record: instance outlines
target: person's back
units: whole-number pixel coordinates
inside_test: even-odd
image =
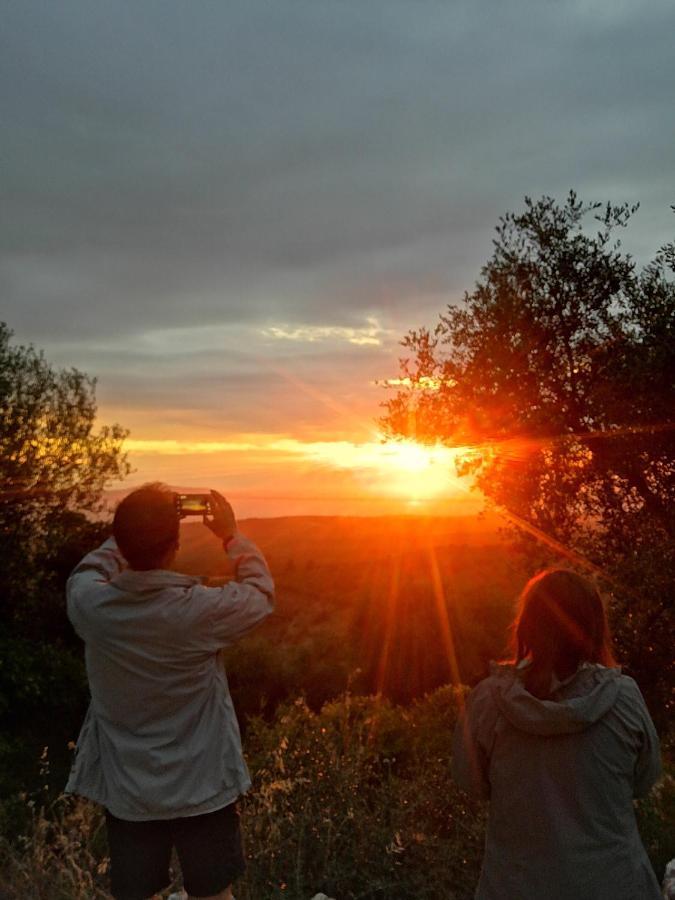
[[[172,493],[157,485],[133,492],[116,510],[114,538],[83,559],[68,582],[68,613],[77,632],[84,639],[91,703],[80,736],[66,791],[86,796],[106,807],[112,862],[113,894],[118,898],[147,897],[166,886],[171,845],[177,846],[189,890],[195,895],[228,894],[228,885],[244,868],[234,802],[251,784],[242,753],[238,725],[218,651],[241,637],[272,611],[274,585],[261,551],[238,533],[231,508],[217,493],[212,495],[214,517],[204,521],[222,540],[236,568],[236,579],[221,588],[208,587],[198,578],[168,570],[178,546],[178,517]]]
[[[456,730],[453,764],[454,777],[463,788],[490,801],[486,851],[476,897],[485,900],[658,900],[659,888],[638,834],[632,798],[646,794],[660,773],[658,739],[637,685],[616,668],[583,661],[561,682],[553,671],[544,672],[550,688],[542,690],[542,673],[533,671],[534,662],[530,651],[514,663],[493,667],[492,674],[473,690]]]

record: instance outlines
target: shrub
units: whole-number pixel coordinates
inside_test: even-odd
[[[482,808],[467,801],[449,780],[450,742],[456,710],[456,691],[446,687],[405,709],[378,698],[344,696],[314,714],[302,700],[284,708],[273,724],[258,720],[248,727],[248,748],[256,786],[244,803],[243,823],[250,867],[236,894],[243,900],[266,898],[310,898],[317,890],[342,900],[383,900],[391,897],[447,900],[472,896],[482,852],[484,814]]]
[[[5,900],[105,900],[110,896],[106,889],[108,864],[102,811],[92,804],[81,800],[62,797],[47,806],[20,795],[4,803],[0,809],[0,821],[4,827],[0,841],[0,899]],[[17,836],[7,830],[9,825],[22,819],[25,824],[25,833]]]

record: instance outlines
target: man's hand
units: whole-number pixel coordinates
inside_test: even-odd
[[[211,489],[211,502],[212,518],[208,518],[204,515],[203,520],[204,524],[218,537],[224,541],[235,534],[237,529],[235,515],[230,504],[222,495]]]

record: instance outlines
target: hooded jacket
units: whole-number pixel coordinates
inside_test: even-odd
[[[228,543],[227,552],[236,565],[236,579],[222,587],[206,587],[201,579],[167,570],[138,571],[127,568],[113,538],[85,557],[71,575],[67,587],[68,616],[84,644],[91,701],[79,738],[66,792],[81,794],[105,806],[117,818],[134,821],[175,818],[215,811],[235,801],[251,784],[243,756],[238,724],[218,651],[236,641],[273,611],[274,587],[265,559],[253,543],[238,534]]]
[[[659,740],[637,684],[618,670],[585,663],[565,682],[555,681],[550,699],[540,700],[525,689],[521,670],[513,666],[492,664],[492,673],[471,692],[454,735],[453,776],[462,789],[490,802],[485,854],[475,900],[657,900],[662,895],[637,830],[632,799],[646,795],[660,775]]]

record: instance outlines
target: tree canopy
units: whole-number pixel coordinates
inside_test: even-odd
[[[0,322],[0,604],[0,730],[5,736],[0,742],[0,788],[13,784],[17,772],[34,765],[36,741],[42,746],[54,739],[57,757],[66,753],[64,734],[72,736],[87,696],[81,653],[65,616],[63,589],[67,575],[80,558],[102,539],[103,524],[84,514],[97,511],[103,489],[109,481],[123,477],[129,472],[122,444],[127,433],[118,425],[96,427],[95,381],[75,369],[55,370],[35,348],[12,344],[12,332]],[[36,716],[42,721],[41,729],[35,730]]]
[[[572,191],[562,204],[547,196],[535,201],[526,197],[524,212],[502,216],[497,227],[493,253],[476,284],[459,305],[447,307],[435,327],[411,331],[402,342],[409,355],[401,361],[401,389],[387,402],[383,425],[388,434],[467,447],[460,466],[473,473],[482,492],[515,525],[534,566],[565,555],[570,563],[602,575],[613,596],[614,629],[625,661],[660,705],[666,705],[672,687],[673,579],[675,556],[675,433],[675,248],[668,244],[640,271],[615,236],[626,225],[637,207],[582,203]]]
[[[118,425],[104,426],[96,430],[95,380],[75,369],[57,370],[34,347],[12,344],[12,333],[4,323],[0,323],[0,544],[3,560],[0,582],[4,622],[20,617],[30,622],[31,596],[48,588],[47,572],[54,574],[56,557],[89,525],[81,513],[96,511],[104,487],[110,480],[122,478],[129,472],[122,444],[127,433]]]
[[[66,505],[80,509],[92,510],[99,498],[102,489],[109,480],[123,477],[128,471],[121,444],[128,433],[118,425],[103,426],[98,432],[94,431],[97,408],[95,400],[95,380],[74,368],[59,371],[50,366],[42,353],[31,347],[11,344],[12,333],[4,323],[0,323],[0,479],[4,498],[53,508]]]

